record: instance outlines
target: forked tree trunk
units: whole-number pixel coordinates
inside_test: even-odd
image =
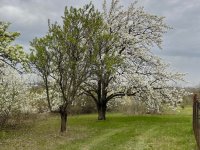
[[[106,104],[97,104],[98,118],[98,120],[106,120]]]
[[[61,127],[60,132],[62,133],[66,132],[67,122],[67,107],[61,106],[60,105],[60,109],[61,123]]]

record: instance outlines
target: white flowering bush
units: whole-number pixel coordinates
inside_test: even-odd
[[[24,75],[19,74],[19,72],[10,66],[2,62],[2,66],[0,68],[0,121],[0,126],[2,126],[8,122],[13,121],[14,124],[24,120],[27,117],[32,116],[31,114],[39,113],[43,112],[47,112],[49,111],[47,106],[46,95],[44,88],[36,87],[33,86],[29,84],[29,79]],[[57,108],[58,106],[57,102],[59,98],[59,97],[56,92],[52,89],[50,91],[50,96],[52,103],[53,109]]]
[[[47,97],[45,87],[41,85],[38,85],[30,87],[29,91],[30,91],[29,95],[29,99],[30,101],[29,105],[31,105],[31,109],[30,110],[35,113],[49,112]],[[59,106],[61,97],[59,92],[57,90],[54,84],[54,82],[50,82],[49,91],[49,99],[51,104],[52,110],[50,111],[57,111]]]
[[[30,110],[30,106],[28,109],[28,102],[29,104],[28,98],[27,100],[29,94],[28,90],[28,86],[27,86],[25,81],[19,73],[14,69],[8,65],[2,62],[1,63],[2,65],[0,69],[0,125],[3,125],[11,116],[21,112],[26,112]]]

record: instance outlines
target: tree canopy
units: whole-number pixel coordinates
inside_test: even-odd
[[[159,112],[162,105],[167,104],[173,107],[180,101],[181,95],[184,95],[184,91],[174,87],[172,87],[172,83],[175,83],[183,79],[184,74],[169,72],[169,65],[163,62],[160,57],[156,56],[152,53],[151,49],[155,47],[161,48],[164,32],[165,34],[170,27],[164,23],[164,17],[161,17],[147,13],[142,7],[138,7],[136,2],[132,4],[126,9],[121,6],[118,0],[112,0],[111,5],[108,10],[105,0],[103,6],[103,18],[108,27],[106,31],[110,35],[116,36],[119,39],[103,43],[104,38],[95,42],[99,44],[98,49],[99,53],[96,62],[100,62],[95,67],[96,72],[94,72],[92,78],[86,82],[84,87],[86,94],[92,97],[97,105],[97,109],[99,113],[99,120],[105,119],[105,112],[109,101],[116,98],[124,96],[131,96],[135,99],[146,104],[148,110]]]
[[[1,22],[0,20],[0,58],[1,62],[5,63],[13,67],[18,63],[20,62],[25,65],[28,61],[28,56],[24,51],[22,46],[18,44],[12,45],[16,38],[20,36],[20,33],[16,32],[10,32],[8,31],[9,23]]]
[[[42,74],[50,77],[55,84],[59,93],[61,97],[60,100],[59,111],[61,115],[61,130],[62,132],[66,130],[66,126],[68,107],[75,100],[77,96],[80,92],[83,82],[87,80],[89,76],[92,76],[93,68],[93,64],[96,60],[97,53],[99,52],[96,48],[95,41],[99,38],[107,38],[108,35],[104,34],[101,29],[105,26],[103,22],[102,18],[99,12],[95,10],[93,5],[89,4],[80,9],[72,8],[69,9],[66,7],[63,18],[63,25],[59,25],[58,23],[50,24],[49,22],[49,30],[48,34],[44,37],[39,39],[35,39],[32,43],[33,50],[31,56],[31,61],[35,64],[38,71]]]

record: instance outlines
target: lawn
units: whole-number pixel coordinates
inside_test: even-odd
[[[21,127],[13,129],[5,129],[0,131],[0,149],[3,150],[80,150],[150,150],[195,150],[195,142],[192,129],[191,108],[188,107],[180,112],[161,115],[152,115],[132,116],[118,113],[114,114],[111,113],[107,115],[107,121],[96,121],[96,114],[88,115],[84,115],[70,116],[68,120],[68,130],[66,135],[60,135],[59,132],[60,120],[59,116],[53,115],[44,117],[43,119],[38,119],[33,122],[26,123]]]

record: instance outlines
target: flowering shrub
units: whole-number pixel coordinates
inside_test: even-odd
[[[29,110],[28,105],[29,102],[27,98],[28,98],[28,86],[27,86],[25,81],[19,73],[14,69],[8,65],[4,63],[1,62],[2,65],[0,69],[0,125],[1,125],[5,124],[8,119],[14,114],[21,112],[25,112]]]

